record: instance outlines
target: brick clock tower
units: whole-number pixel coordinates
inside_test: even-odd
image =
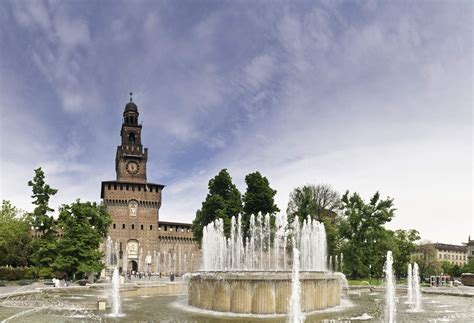
[[[109,235],[118,250],[119,255],[118,264],[124,270],[138,270],[142,272],[156,271],[156,262],[149,259],[155,259],[154,253],[159,249],[158,239],[159,231],[159,211],[161,204],[161,193],[164,185],[147,182],[147,169],[148,149],[143,147],[141,137],[142,125],[138,123],[139,112],[136,104],[131,99],[126,105],[123,114],[123,121],[120,134],[121,138],[121,145],[117,147],[115,162],[116,180],[102,182],[101,189],[101,198],[112,218],[112,223],[109,229]]]

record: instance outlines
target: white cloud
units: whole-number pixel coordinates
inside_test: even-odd
[[[416,4],[408,11],[395,4],[365,2],[359,17],[341,10],[338,4],[330,1],[322,5],[265,7],[259,11],[237,6],[231,10],[216,8],[190,15],[190,21],[174,19],[172,7],[165,10],[147,7],[107,8],[106,13],[94,19],[65,10],[61,12],[55,4],[20,2],[14,15],[22,28],[36,37],[29,48],[32,59],[50,86],[58,95],[42,105],[59,102],[65,114],[57,117],[63,121],[69,113],[98,149],[95,155],[81,145],[81,133],[73,140],[52,140],[52,123],[38,121],[27,113],[34,100],[27,97],[0,107],[17,106],[24,113],[17,118],[26,125],[21,132],[14,128],[16,119],[9,119],[8,133],[1,141],[14,144],[1,159],[9,190],[4,194],[20,206],[30,198],[25,182],[32,177],[32,167],[44,164],[52,186],[60,189],[61,203],[79,197],[98,200],[100,180],[113,178],[113,158],[124,100],[130,90],[134,91],[144,125],[145,146],[150,146],[149,176],[151,180],[165,176],[170,179],[163,195],[162,219],[190,222],[207,193],[207,182],[222,168],[228,168],[242,192],[245,188],[243,177],[250,172],[260,170],[278,191],[277,202],[283,211],[292,187],[311,182],[331,184],[340,191],[347,189],[360,192],[367,198],[377,190],[394,197],[398,211],[392,227],[413,227],[432,240],[459,243],[467,233],[463,224],[472,216],[472,183],[466,174],[472,171],[471,142],[472,114],[472,49],[470,43],[469,10],[441,4]],[[12,97],[25,97],[5,82],[7,75],[0,87]],[[448,213],[453,222],[437,226]],[[205,151],[210,156],[196,156]]]

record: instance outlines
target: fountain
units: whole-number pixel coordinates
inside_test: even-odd
[[[390,323],[395,323],[395,314],[396,310],[395,305],[395,288],[393,270],[393,264],[392,251],[387,251],[386,261],[384,268],[386,289],[385,304],[385,322]]]
[[[412,304],[413,302],[413,291],[412,268],[411,263],[408,263],[407,274],[407,302],[408,304]]]
[[[414,297],[414,305],[412,309],[415,311],[421,311],[421,296],[420,283],[419,268],[417,263],[415,262],[413,266],[413,273],[412,286]]]
[[[120,276],[118,266],[117,249],[114,245],[110,237],[107,237],[106,246],[106,266],[109,271],[113,270],[111,277],[111,287],[109,297],[111,304],[111,312],[108,316],[115,317],[119,317],[123,315],[121,312],[120,287]]]
[[[112,289],[111,293],[112,297],[111,309],[112,311],[110,315],[110,316],[117,317],[121,316],[121,303],[119,291],[120,285],[120,277],[118,268],[115,268],[113,272],[112,279]]]
[[[297,249],[295,240],[293,238],[293,266],[291,283],[292,289],[290,301],[289,306],[289,323],[297,323],[304,322],[304,315],[301,311],[301,303],[300,299],[301,295],[301,287],[299,277],[299,269],[300,265],[299,258],[300,255],[298,249]]]
[[[410,308],[407,312],[418,312],[422,311],[421,308],[421,291],[420,287],[419,268],[417,263],[413,263],[413,268],[409,262],[408,266],[407,281],[407,304],[410,304]]]
[[[315,220],[304,221],[301,227],[297,219],[291,229],[285,215],[278,215],[273,229],[270,224],[270,216],[252,215],[249,221],[249,233],[246,237],[242,231],[242,220],[240,216],[231,220],[230,238],[225,237],[223,220],[219,219],[207,225],[203,230],[202,249],[202,271],[190,274],[188,303],[194,307],[221,312],[261,314],[286,314],[293,309],[287,306],[292,292],[292,286],[296,287],[295,280],[295,269],[291,272],[287,268],[298,265],[301,311],[308,312],[336,306],[340,304],[341,286],[341,274],[329,271],[327,267],[326,236],[324,225]],[[289,260],[288,253],[293,254],[299,263]]]

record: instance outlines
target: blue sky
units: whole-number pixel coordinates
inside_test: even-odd
[[[60,190],[52,204],[69,203],[77,198],[100,201],[100,181],[115,179],[114,161],[122,114],[129,92],[133,91],[143,125],[143,142],[149,149],[148,180],[166,184],[160,218],[164,220],[191,221],[207,192],[207,182],[222,168],[228,168],[241,191],[245,191],[244,178],[247,173],[260,170],[277,191],[276,202],[285,211],[289,193],[295,187],[309,183],[328,183],[342,194],[346,189],[359,192],[367,199],[376,191],[396,199],[397,215],[390,228],[414,228],[431,241],[462,243],[473,233],[473,135],[472,131],[473,73],[473,4],[468,1],[400,1],[394,2],[352,1],[1,1],[0,6],[0,28],[1,197],[26,210],[32,209],[28,182],[37,166],[45,168],[48,183]]]

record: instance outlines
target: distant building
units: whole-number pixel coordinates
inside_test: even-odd
[[[466,244],[468,259],[469,259],[474,257],[474,240],[471,240],[469,235],[468,240],[468,242]]]
[[[101,198],[113,220],[108,232],[119,254],[118,261],[120,269],[127,268],[127,271],[158,272],[165,274],[172,272],[179,275],[185,272],[197,269],[200,257],[200,251],[193,238],[190,223],[159,222],[159,210],[162,204],[162,191],[165,185],[148,182],[147,173],[148,149],[143,147],[141,138],[142,126],[138,121],[139,114],[137,105],[130,98],[130,102],[126,104],[123,114],[123,121],[120,133],[121,143],[117,148],[115,162],[116,180],[102,182],[101,189]]]
[[[456,245],[439,243],[433,243],[431,244],[425,244],[417,246],[415,250],[412,254],[412,259],[422,258],[426,255],[424,255],[426,248],[425,247],[431,245],[435,248],[435,257],[439,262],[445,261],[449,262],[453,264],[461,266],[467,263],[467,247],[465,246]]]

